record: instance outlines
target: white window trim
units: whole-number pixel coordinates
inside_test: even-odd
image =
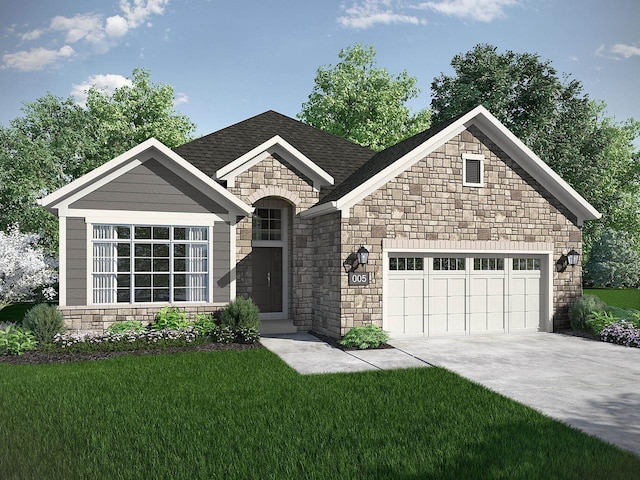
[[[484,164],[485,156],[481,154],[463,154],[462,156],[463,164],[462,168],[463,180],[463,186],[478,187],[484,187]],[[466,160],[473,160],[480,161],[480,182],[478,183],[468,182],[466,176],[467,169],[466,166]]]
[[[117,307],[124,308],[159,306],[170,304],[181,305],[200,305],[213,303],[213,250],[212,246],[213,238],[213,222],[211,214],[207,214],[209,218],[207,223],[203,222],[202,214],[181,214],[183,221],[173,223],[167,222],[154,222],[149,219],[145,220],[136,215],[131,216],[125,221],[121,220],[108,221],[109,217],[102,217],[98,216],[91,219],[85,217],[86,228],[86,305],[109,308]],[[161,302],[138,302],[132,301],[125,303],[94,303],[93,298],[93,224],[114,224],[140,226],[171,226],[208,227],[207,251],[208,259],[208,280],[207,299],[201,302],[187,301]],[[190,223],[191,215],[196,215],[197,222]],[[142,212],[127,212],[131,214]],[[130,221],[132,216],[136,221]]]

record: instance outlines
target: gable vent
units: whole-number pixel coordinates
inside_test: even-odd
[[[480,169],[481,161],[477,160],[467,159],[466,162],[466,183],[473,183],[477,184],[480,183]]]
[[[463,154],[464,169],[463,174],[463,185],[468,186],[483,186],[483,166],[484,156],[476,154]]]

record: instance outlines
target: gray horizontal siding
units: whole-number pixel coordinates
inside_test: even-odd
[[[72,204],[71,208],[115,210],[125,210],[198,213],[226,213],[225,209],[215,202],[156,160],[152,158]]]
[[[213,229],[212,245],[213,267],[212,273],[213,291],[212,302],[228,302],[230,299],[230,274],[229,270],[230,260],[230,227],[228,223],[220,222],[215,222]]]
[[[66,237],[66,258],[67,266],[66,270],[67,286],[66,290],[67,300],[67,305],[71,306],[82,305],[86,304],[87,256],[86,247],[86,224],[84,219],[80,218],[67,218]]]

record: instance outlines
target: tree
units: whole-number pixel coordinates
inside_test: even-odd
[[[7,229],[10,224],[19,223],[24,231],[39,232],[43,243],[52,252],[57,248],[57,220],[36,204],[36,199],[48,194],[147,139],[153,136],[171,148],[189,140],[196,127],[188,118],[175,112],[173,105],[173,88],[169,85],[151,83],[149,72],[137,69],[132,73],[132,86],[123,86],[110,95],[93,88],[88,93],[86,108],[80,107],[71,96],[65,99],[49,94],[23,106],[23,116],[12,120],[8,127],[0,127],[0,229]]]
[[[335,66],[325,66],[318,68],[313,89],[306,103],[302,104],[302,111],[298,114],[298,118],[310,125],[374,150],[381,150],[429,127],[430,123],[430,112],[426,109],[411,114],[406,102],[417,97],[420,90],[416,87],[416,77],[410,77],[406,71],[394,77],[387,70],[376,66],[375,52],[372,46],[367,47],[357,44],[341,50],[339,54],[340,61]]]
[[[636,287],[640,285],[640,255],[634,245],[631,235],[626,232],[617,231],[610,229],[605,229],[594,243],[592,248],[590,257],[586,267],[591,279],[596,286],[617,288]]]
[[[602,222],[587,222],[583,234],[585,255],[587,259],[592,242],[605,227],[628,231],[640,241],[640,224],[637,212],[640,208],[640,165],[633,142],[640,132],[640,124],[632,119],[620,124],[606,117],[604,103],[591,101],[578,81],[565,76],[562,80],[549,61],[542,61],[537,54],[507,52],[500,55],[494,45],[478,45],[468,53],[454,56],[451,63],[455,73],[452,77],[442,74],[432,82],[432,110],[435,123],[446,120],[482,104],[559,174],[565,180],[603,214]]]
[[[49,286],[57,280],[54,263],[37,244],[39,236],[32,234],[20,233],[19,228],[14,225],[6,232],[0,231],[0,310],[9,304],[29,299],[33,297],[38,289],[44,288],[42,292],[46,298],[51,299],[55,297],[55,290]]]

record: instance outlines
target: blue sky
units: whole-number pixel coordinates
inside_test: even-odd
[[[294,117],[311,91],[317,67],[337,63],[339,49],[359,42],[376,48],[378,64],[395,74],[405,70],[417,78],[422,94],[412,105],[415,110],[429,105],[431,80],[442,72],[451,74],[450,61],[455,54],[467,52],[479,43],[491,43],[501,51],[532,52],[552,61],[554,68],[581,81],[591,98],[606,101],[609,113],[621,121],[630,117],[640,119],[638,83],[640,76],[640,2],[636,0],[275,0],[263,1],[144,0],[3,0],[0,9],[0,124],[5,125],[19,115],[22,102],[35,100],[48,92],[64,97],[73,93],[80,102],[83,90],[93,82],[106,89],[120,85],[136,66],[150,70],[154,82],[172,84],[176,93],[176,108],[197,123],[197,135],[209,133],[269,109]]]

